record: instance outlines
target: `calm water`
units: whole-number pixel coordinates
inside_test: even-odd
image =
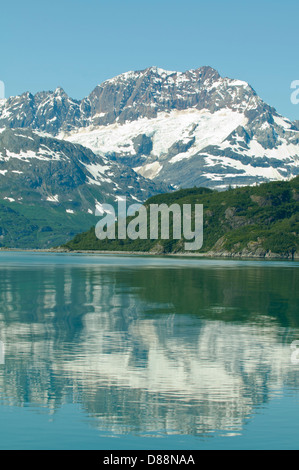
[[[299,338],[299,262],[265,262],[102,256],[0,253],[0,339],[5,345],[5,364],[0,366],[0,448],[69,449],[142,449],[299,448],[299,366],[291,362],[291,343]]]

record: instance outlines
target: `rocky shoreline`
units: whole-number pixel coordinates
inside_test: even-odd
[[[284,254],[274,253],[260,249],[252,252],[247,249],[245,249],[240,252],[218,251],[211,251],[204,253],[183,252],[171,253],[164,253],[157,251],[146,252],[126,251],[86,250],[69,250],[65,248],[56,247],[58,248],[40,249],[29,249],[7,248],[0,248],[0,252],[17,252],[40,253],[72,254],[82,254],[105,255],[139,256],[166,257],[179,257],[202,258],[212,259],[213,258],[259,260],[287,260],[294,261],[299,260],[299,253],[288,253]]]

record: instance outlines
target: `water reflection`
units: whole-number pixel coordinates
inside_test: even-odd
[[[8,404],[26,406],[40,405],[51,414],[66,403],[78,403],[92,419],[92,423],[100,429],[116,434],[137,433],[169,434],[174,433],[201,435],[219,430],[230,433],[241,433],[246,420],[254,414],[256,406],[266,403],[286,388],[299,389],[298,369],[290,362],[290,343],[298,337],[298,269],[263,265],[244,269],[237,266],[233,269],[202,267],[164,267],[71,266],[66,264],[60,266],[1,267],[0,272],[0,338],[6,345],[5,366],[0,366],[0,397]]]

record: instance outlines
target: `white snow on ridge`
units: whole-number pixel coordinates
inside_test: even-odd
[[[103,176],[107,170],[111,170],[109,165],[91,164],[85,164],[81,161],[80,163],[85,166],[86,170],[90,173],[91,177],[87,177],[89,178],[88,184],[92,184],[101,185],[101,182],[113,183],[113,181],[109,178],[105,176]]]
[[[249,144],[247,149],[238,145],[232,147],[229,142],[225,141],[218,147],[223,150],[227,149],[234,150],[238,153],[246,155],[253,158],[266,158],[272,160],[277,160],[282,162],[285,164],[291,164],[296,167],[299,166],[299,146],[294,144],[289,143],[285,140],[281,140],[281,144],[275,148],[271,149],[270,148],[266,149],[255,139],[252,139]]]
[[[98,113],[93,116],[93,119],[104,117],[107,113],[101,112],[102,113]]]
[[[50,161],[55,160],[57,161],[61,159],[66,159],[67,157],[66,156],[61,154],[61,153],[51,151],[50,149],[46,150],[39,149],[38,153],[30,150],[26,151],[27,152],[22,151],[19,153],[14,153],[8,150],[6,150],[6,157],[4,157],[1,153],[0,156],[0,160],[3,161],[8,161],[13,158],[18,159],[25,162],[29,162],[31,158],[32,159],[35,159],[43,161]]]
[[[291,161],[295,166],[299,166],[299,149],[298,145],[289,144],[285,141],[280,145],[276,148],[272,149],[266,149],[254,139],[250,143],[249,151],[245,152],[250,156],[255,157],[265,157],[278,160],[285,161]]]
[[[271,167],[261,167],[259,166],[255,167],[249,164],[244,164],[237,160],[222,156],[218,157],[209,156],[205,157],[205,161],[209,167],[213,168],[216,165],[222,165],[223,168],[233,168],[237,170],[241,171],[241,173],[231,174],[226,173],[224,174],[210,173],[206,173],[203,175],[212,180],[222,180],[226,177],[233,177],[237,178],[241,176],[257,177],[261,177],[265,178],[269,180],[277,181],[281,181],[289,179],[281,174],[278,169]]]
[[[230,85],[233,86],[237,86],[246,87],[244,88],[249,87],[249,84],[247,82],[240,80],[236,80],[238,79],[234,80],[230,79],[229,82]]]
[[[105,213],[113,215],[115,215],[115,213],[106,206],[105,205],[105,209],[103,204],[96,200],[95,203],[95,209],[96,207],[95,215],[97,216],[101,216],[105,214]]]
[[[273,116],[274,120],[277,125],[285,129],[286,130],[291,130],[293,132],[297,132],[292,130],[291,129],[292,126],[291,121],[290,121],[286,118],[284,118],[281,116]]]
[[[34,141],[35,140],[31,137],[23,134],[15,134],[17,133],[13,134],[17,137],[19,137],[27,139]]]
[[[110,79],[104,81],[102,84],[101,84],[97,86],[101,86],[106,83],[116,83],[120,81],[121,80],[126,81],[132,79],[134,79],[142,74],[138,71],[129,71],[124,73],[123,73],[116,76]],[[154,66],[149,68],[142,71],[144,76],[149,70],[156,73],[162,77],[164,78],[174,74],[178,73],[182,74],[182,72],[171,71],[165,70],[156,66]]]
[[[120,80],[127,80],[131,78],[135,78],[135,77],[137,74],[138,73],[133,71],[130,71],[123,73],[116,76],[110,79],[105,80],[104,82],[98,85],[100,87],[107,83],[116,83]]]
[[[208,145],[215,145],[219,144],[237,127],[247,125],[247,120],[243,114],[238,113],[228,109],[222,110],[212,114],[209,110],[197,110],[193,108],[181,111],[175,110],[168,113],[159,113],[157,117],[152,119],[144,118],[131,122],[128,122],[122,125],[116,124],[94,128],[86,128],[65,138],[65,139],[89,148],[97,154],[108,154],[113,152],[134,155],[135,153],[133,140],[140,134],[145,134],[152,137],[153,143],[153,148],[152,152],[155,156],[159,157],[167,153],[170,147],[175,143],[181,140],[187,140],[195,137],[195,143],[190,150],[189,157]]]
[[[59,196],[57,195],[53,196],[48,196],[46,200],[50,202],[59,202]]]

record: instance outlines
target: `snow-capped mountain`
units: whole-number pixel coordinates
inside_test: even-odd
[[[60,87],[53,92],[43,92],[32,95],[28,93],[1,101],[0,106],[0,127],[11,128],[21,127],[44,132],[62,140],[80,144],[111,163],[123,164],[146,178],[180,187],[186,187],[203,185],[220,189],[232,185],[248,185],[271,180],[288,179],[299,174],[299,130],[298,121],[293,123],[277,113],[275,109],[263,102],[247,82],[221,77],[217,71],[209,67],[203,67],[185,72],[165,71],[154,66],[142,71],[124,73],[97,86],[89,96],[80,101],[71,99]]]
[[[299,174],[299,140],[298,123],[293,123],[277,113],[275,109],[264,103],[246,82],[221,77],[216,71],[207,66],[196,70],[183,73],[163,71],[154,67],[141,72],[132,72],[121,75],[98,86],[88,98],[92,112],[92,124],[85,128],[61,134],[63,138],[79,143],[92,149],[95,153],[116,158],[128,164],[145,177],[172,184],[178,187],[207,186],[219,189],[232,185],[244,185],[258,183],[264,181],[289,179]]]
[[[222,79],[217,71],[209,67],[204,67],[183,73],[166,71],[155,67],[151,67],[143,71],[124,73],[97,86],[88,97],[80,101],[69,98],[62,88],[58,88],[53,92],[41,92],[34,95],[27,93],[1,101],[0,106],[0,127],[27,127],[44,131],[56,135],[60,132],[92,125],[97,126],[111,124],[116,122],[120,124],[142,118],[152,119],[157,117],[159,113],[173,110],[206,109],[213,113],[226,107],[233,110],[247,113],[253,110],[259,113],[264,104],[247,84],[238,80]]]
[[[95,200],[103,202],[115,202],[120,197],[125,196],[131,201],[142,201],[157,191],[157,185],[137,174],[121,163],[117,163],[95,155],[91,150],[80,145],[46,136],[35,131],[27,129],[5,129],[0,134],[0,198],[13,201],[30,200],[44,204],[48,202],[64,204],[69,213],[81,210],[94,214]],[[170,189],[165,186],[160,186],[160,191]]]
[[[171,190],[165,185],[160,185],[144,178],[133,170],[119,162],[114,162],[95,155],[91,150],[76,144],[50,137],[30,129],[5,129],[0,132],[0,245],[19,248],[42,248],[65,243],[77,233],[88,229],[96,223],[95,208],[101,213],[103,203],[116,204],[126,196],[128,203],[142,202],[151,195]]]

